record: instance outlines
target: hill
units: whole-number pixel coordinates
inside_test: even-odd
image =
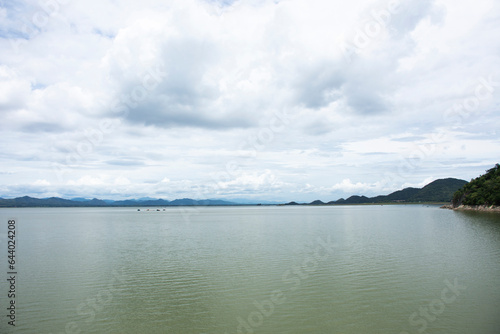
[[[410,187],[402,190],[397,191],[385,196],[378,196],[374,198],[373,199],[377,202],[391,202],[406,201],[410,201],[410,199],[418,194],[421,190],[420,188],[414,188]]]
[[[43,199],[34,198],[27,196],[23,196],[25,197],[21,197],[13,199],[0,199],[0,207],[27,207],[48,206],[56,206],[63,207],[72,206],[73,201],[54,197]]]
[[[361,196],[355,195],[345,199],[342,198],[336,201],[331,201],[326,204],[331,205],[360,204],[396,203],[434,202],[450,202],[455,192],[467,183],[465,180],[463,180],[452,178],[448,178],[444,179],[439,179],[432,182],[422,188],[411,188],[411,187],[396,191],[388,195],[381,195],[369,198],[365,196]],[[322,201],[315,201],[309,204],[318,205]]]
[[[467,183],[466,181],[452,178],[443,179],[437,180],[429,184],[424,187],[414,195],[409,198],[409,201],[416,202],[448,202],[452,199],[455,192],[462,187]]]
[[[0,207],[100,207],[133,206],[193,206],[197,205],[202,206],[231,205],[235,205],[235,203],[221,200],[210,200],[176,199],[178,200],[171,201],[160,199],[150,199],[138,200],[134,199],[121,201],[102,200],[94,198],[94,199],[75,198],[71,200],[54,197],[50,198],[41,199],[25,196],[12,199],[0,199]]]
[[[493,168],[487,170],[485,174],[474,179],[455,192],[452,201],[452,206],[455,208],[462,205],[469,206],[500,206],[500,164],[496,164]]]

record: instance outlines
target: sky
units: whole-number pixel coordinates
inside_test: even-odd
[[[500,161],[500,2],[495,0],[397,0],[383,1],[361,0],[96,0],[0,0],[0,197],[13,198],[17,196],[118,199],[148,197],[168,199],[187,198],[249,199],[283,202],[292,201],[335,200],[357,194],[369,196],[385,194],[407,187],[421,187],[438,178],[452,177],[469,180],[480,175]]]

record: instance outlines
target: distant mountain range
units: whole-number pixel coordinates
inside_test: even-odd
[[[156,199],[147,197],[138,199],[120,200],[121,201],[79,198],[67,199],[55,197],[40,199],[27,196],[10,199],[6,199],[0,198],[0,207],[114,207],[119,206],[124,207],[139,206],[211,206],[240,205],[250,205],[254,204],[272,205],[277,203],[253,201],[240,199],[233,201],[229,201],[214,199],[196,200],[187,198],[174,200],[170,201],[162,199]],[[346,199],[342,198],[336,201],[324,202],[317,200],[310,203],[300,204],[293,202],[288,203],[284,205],[332,205],[355,204],[399,203],[432,202],[449,202],[452,200],[454,193],[465,185],[467,181],[451,178],[437,180],[429,184],[422,188],[407,188],[392,193],[388,195],[382,195],[370,198],[365,196],[352,196]]]
[[[356,195],[345,199],[342,198],[336,201],[331,201],[326,203],[319,200],[314,201],[310,203],[306,203],[306,205],[333,205],[356,204],[367,204],[390,203],[406,203],[429,202],[438,202],[442,203],[451,201],[455,192],[466,184],[467,184],[467,181],[453,178],[447,178],[434,181],[422,188],[407,188],[392,193],[388,195],[382,195],[370,198],[365,196],[360,196]],[[290,202],[285,205],[299,205],[297,202]]]
[[[195,200],[187,198],[170,201],[162,199],[151,199],[147,198],[136,200],[138,199],[125,200],[119,201],[94,199],[76,198],[71,200],[54,197],[50,198],[41,199],[26,196],[12,199],[0,199],[0,207],[100,207],[123,206],[204,206],[237,205],[237,203],[221,200],[214,200],[210,199],[204,200]]]

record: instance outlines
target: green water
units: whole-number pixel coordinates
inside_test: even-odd
[[[0,252],[2,280],[0,285],[1,313],[0,333],[182,333],[191,334],[258,333],[337,333],[341,334],[380,333],[460,333],[475,334],[500,333],[500,215],[456,212],[425,206],[347,206],[343,207],[240,207],[168,208],[164,211],[139,211],[135,208],[65,208],[1,209]],[[16,328],[8,325],[7,240],[7,221],[15,217],[17,224]]]

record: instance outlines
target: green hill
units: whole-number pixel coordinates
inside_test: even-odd
[[[381,195],[369,198],[364,196],[352,196],[346,199],[340,199],[336,201],[331,201],[326,204],[332,205],[359,204],[394,203],[392,202],[401,203],[436,202],[442,203],[445,202],[450,202],[455,192],[467,183],[467,181],[453,178],[447,178],[445,179],[439,179],[432,182],[422,188],[406,188],[392,193],[388,195]]]
[[[397,191],[386,196],[380,196],[380,200],[381,199],[385,201],[409,201],[410,199],[421,191],[421,190],[422,189],[409,187],[402,190]]]
[[[416,202],[426,201],[429,202],[449,202],[452,198],[455,192],[462,187],[467,183],[466,181],[452,178],[445,179],[440,179],[433,182],[427,185],[421,189],[415,194],[409,198],[409,201]]]
[[[496,164],[493,168],[487,170],[485,174],[472,180],[457,191],[455,193],[452,201],[453,207],[457,207],[461,205],[467,205],[471,206],[482,205],[492,206],[490,205],[500,206],[500,164]]]

